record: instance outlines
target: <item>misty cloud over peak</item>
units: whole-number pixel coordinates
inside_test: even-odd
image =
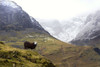
[[[38,20],[42,26],[43,26],[45,30],[49,31],[49,33],[60,40],[65,41],[63,42],[68,42],[75,38],[76,36],[79,32],[85,23],[86,17],[88,16],[77,16],[79,17],[75,17],[69,20],[60,21],[56,20],[47,20],[43,19],[45,20],[41,19],[43,20]]]

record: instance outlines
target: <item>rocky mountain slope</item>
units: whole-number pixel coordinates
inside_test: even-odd
[[[15,3],[11,1],[7,0],[1,0],[0,3],[0,30],[4,30],[9,31],[13,30],[17,31],[29,29],[29,28],[33,29],[33,32],[38,32],[50,34],[48,32],[44,30],[40,24],[33,18],[28,15],[24,10],[23,12],[23,9]]]
[[[99,40],[100,42],[100,11],[98,11],[94,13],[89,15],[88,16],[85,22],[85,24],[81,30],[77,35],[76,37],[72,42],[73,44],[82,45],[96,45],[100,44]]]
[[[73,44],[80,45],[94,45],[92,46],[98,45],[99,47],[100,41],[100,32],[99,27],[100,29],[100,22],[99,24],[100,20],[100,11],[96,11],[96,12],[90,14],[78,16],[79,17],[75,17],[69,20],[62,21],[54,20],[41,20],[40,18],[40,23],[46,30],[50,32],[50,34],[60,40],[65,42],[69,42]]]
[[[62,21],[54,20],[50,20],[36,19],[39,20],[40,23],[44,28],[45,29],[48,31],[49,31],[50,34],[60,40],[66,42],[68,42],[74,39],[81,29],[85,23],[86,16],[78,16],[80,17],[75,17],[69,20]]]

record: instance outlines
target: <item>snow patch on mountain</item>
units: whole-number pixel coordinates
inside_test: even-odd
[[[64,42],[68,42],[72,40],[73,40],[83,27],[85,23],[86,15],[85,17],[83,16],[79,17],[76,17],[67,21],[66,22],[66,23],[63,27],[63,31],[65,31],[61,33],[65,33],[62,35],[65,35],[66,38],[65,38]]]
[[[69,20],[62,21],[54,20],[42,20],[44,19],[40,20],[42,19],[37,19],[44,28],[46,30],[53,36],[62,41],[67,42],[68,42],[74,39],[79,32],[80,32],[83,27],[85,23],[86,17],[88,16],[78,16],[80,17],[75,17]]]
[[[87,18],[86,23],[80,32],[75,39],[78,40],[88,39],[92,39],[98,36],[99,36],[100,32],[100,11],[95,12],[97,13],[90,14]]]
[[[17,4],[10,0],[0,0],[0,5],[7,6],[9,6],[13,8],[19,8]]]

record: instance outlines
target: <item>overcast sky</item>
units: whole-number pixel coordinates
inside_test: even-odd
[[[71,18],[71,17],[76,16],[83,13],[90,12],[94,10],[100,9],[100,0],[12,0],[14,1],[24,9],[27,13],[35,18],[46,19],[56,19],[61,20]]]

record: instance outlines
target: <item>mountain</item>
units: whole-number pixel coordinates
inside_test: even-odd
[[[49,33],[42,28],[42,26],[46,28],[44,29],[48,29],[57,36],[59,35],[60,37],[59,33],[63,33],[62,34],[66,31],[63,29],[66,29],[67,30],[65,34],[66,36],[66,33],[71,34],[73,33],[74,29],[76,30],[74,31],[78,31],[78,30],[74,28],[76,28],[76,27],[80,29],[80,31],[82,27],[80,26],[85,25],[82,20],[82,24],[81,21],[79,18],[71,21],[67,23],[67,22],[63,24],[61,22],[54,20],[55,23],[51,22],[51,21],[41,25],[35,19],[31,17],[17,5],[13,2],[6,0],[0,0],[0,20],[0,41],[0,67],[7,67],[5,66],[12,67],[49,67],[56,67],[54,66],[61,67],[95,67],[100,66],[100,50],[99,48],[95,48],[88,46],[78,46],[69,44],[56,39],[57,38],[51,37]],[[29,50],[24,49],[24,42],[27,41],[32,42],[36,41],[37,42],[37,46],[36,49],[32,50],[29,49]],[[71,23],[75,21],[77,22],[73,23]],[[61,38],[64,39],[64,36]],[[67,37],[67,36],[65,38],[69,39]],[[75,35],[73,36],[76,36],[76,32]],[[49,25],[47,26],[44,25]],[[49,60],[46,59],[48,58]],[[5,11],[2,11],[3,10]],[[10,17],[7,17],[8,16]],[[64,25],[64,28],[63,27]],[[44,58],[45,57],[47,58]],[[50,60],[52,61],[49,61]]]
[[[37,32],[50,34],[46,31],[45,31],[39,23],[39,22],[35,20],[35,19],[31,17],[19,6],[14,2],[7,0],[1,0],[0,3],[0,30],[4,30],[9,31],[13,30],[18,31],[25,30],[31,28],[29,29],[33,29],[33,32]]]
[[[86,15],[86,14],[80,16],[74,17],[68,20],[59,21],[57,20],[39,20],[41,25],[48,31],[49,31],[50,34],[56,38],[62,41],[67,42],[78,45],[90,45],[95,46],[95,45],[99,46],[100,42],[100,29],[99,31],[100,26],[99,21],[100,23],[100,12],[99,10],[93,13],[91,13]]]
[[[81,29],[84,24],[84,20],[87,18],[84,16],[78,16],[80,17],[75,17],[69,20],[65,21],[63,21],[67,24],[63,25],[63,30],[65,30],[61,33],[63,34],[63,32],[66,38],[64,39],[66,39],[65,42],[68,42],[74,39]]]
[[[57,20],[45,20],[41,19],[43,20],[39,20],[41,25],[42,25],[45,30],[49,31],[50,34],[60,40],[62,40],[61,36],[58,36],[62,33],[60,32],[63,32],[62,26],[60,22]]]
[[[71,19],[62,21],[54,20],[49,20],[41,19],[37,19],[43,27],[45,30],[49,31],[50,34],[56,38],[60,40],[65,42],[69,42],[74,39],[81,29],[85,23],[86,16],[77,16],[79,17],[74,17]]]
[[[98,11],[96,12],[91,14],[87,16],[85,23],[85,25],[83,25],[83,27],[79,33],[78,33],[76,37],[72,42],[73,44],[82,45],[95,45],[93,46],[100,44],[100,11]]]

